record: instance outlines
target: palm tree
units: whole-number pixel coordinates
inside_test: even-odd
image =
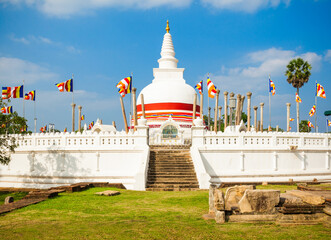
[[[296,58],[298,59],[292,59],[287,66],[287,69],[285,73],[285,76],[287,76],[287,80],[290,85],[291,83],[293,87],[297,89],[297,93],[299,96],[299,88],[300,88],[306,83],[307,83],[311,74],[310,71],[312,68],[310,64],[306,61],[300,58]],[[299,104],[297,101],[297,130],[299,133]]]

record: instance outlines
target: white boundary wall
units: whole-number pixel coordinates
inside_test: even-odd
[[[140,190],[145,190],[145,186],[148,167],[149,156],[148,137],[148,127],[144,126],[138,126],[135,133],[116,132],[110,133],[93,133],[88,131],[81,133],[54,133],[23,135],[15,135],[18,146],[15,151],[11,156],[12,160],[8,166],[0,165],[0,187],[46,188],[62,185],[67,185],[79,182],[99,182],[122,183],[127,189]]]
[[[192,129],[192,141],[191,154],[201,189],[208,189],[211,182],[215,183],[228,182],[258,182],[265,181],[270,182],[289,181],[290,178],[296,181],[311,181],[315,178],[319,180],[331,180],[330,158],[331,150],[331,134],[308,133],[254,132],[228,133],[205,131],[201,126],[194,126]]]

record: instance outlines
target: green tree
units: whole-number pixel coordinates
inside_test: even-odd
[[[292,85],[298,91],[296,91],[299,96],[299,90],[303,85],[309,81],[309,78],[311,74],[310,71],[312,68],[310,64],[306,61],[300,58],[296,58],[298,59],[292,59],[287,66],[287,71],[286,69],[285,75],[287,78],[288,83]],[[297,130],[300,131],[299,124],[299,104],[297,101]]]
[[[299,131],[302,132],[311,132],[311,127],[308,126],[308,120],[302,120],[299,125]]]
[[[10,161],[10,152],[14,152],[15,146],[16,148],[15,142],[15,138],[9,135],[10,134],[22,133],[22,132],[26,131],[26,121],[27,120],[22,117],[18,116],[17,112],[13,112],[12,114],[6,114],[0,113],[0,164],[4,164],[7,165]],[[0,108],[6,107],[10,101],[8,101],[8,103],[3,102],[1,98],[0,100]]]

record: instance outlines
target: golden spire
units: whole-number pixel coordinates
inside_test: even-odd
[[[169,21],[167,19],[167,25],[166,30],[168,34],[170,29],[169,25]]]

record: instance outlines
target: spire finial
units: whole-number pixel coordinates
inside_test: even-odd
[[[169,24],[169,21],[167,19],[167,25],[166,30],[168,34],[170,30]]]

